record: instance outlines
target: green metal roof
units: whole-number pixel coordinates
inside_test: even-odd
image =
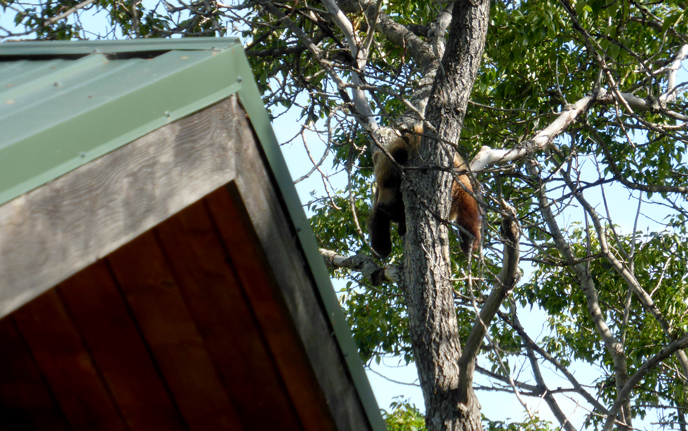
[[[144,41],[62,42],[0,43],[0,205],[110,151],[162,126],[227,97],[241,89],[239,81],[242,73],[250,78],[251,72],[247,65],[236,59],[245,55],[237,38],[219,39],[192,39]]]
[[[262,146],[281,192],[317,285],[338,342],[373,429],[379,431],[386,429],[349,328],[333,288],[310,225],[297,194],[242,47],[238,38],[189,38],[144,40],[1,43],[0,48],[0,205],[169,123],[235,94],[239,96]]]

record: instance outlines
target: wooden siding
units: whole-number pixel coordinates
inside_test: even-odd
[[[220,238],[210,205],[222,206],[222,217],[237,222],[243,215],[229,212],[233,205],[229,193],[224,187],[83,270],[0,321],[0,429],[149,430],[304,430],[300,414],[310,421],[320,421],[320,430],[335,429],[312,372],[308,367],[279,369],[263,325],[282,327],[279,350],[288,354],[287,362],[305,356],[288,314],[271,296],[275,286],[259,285],[270,271],[264,267],[239,268],[231,255],[255,256],[260,254],[255,240],[229,245]],[[316,403],[298,413],[282,373],[304,372],[287,378],[315,388]],[[253,274],[246,285],[240,280],[239,273]],[[258,303],[251,302],[259,291]]]

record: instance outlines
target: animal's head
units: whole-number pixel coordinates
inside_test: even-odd
[[[404,220],[404,206],[401,191],[402,172],[398,165],[406,165],[410,158],[414,158],[421,140],[422,126],[416,126],[413,133],[406,133],[402,136],[396,136],[385,145],[385,149],[393,157],[394,163],[383,151],[374,151],[373,158],[377,190],[374,197],[374,202],[377,207],[391,217],[393,221],[400,222]]]

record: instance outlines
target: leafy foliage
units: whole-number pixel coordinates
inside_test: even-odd
[[[390,406],[391,412],[387,412],[386,410],[382,409],[383,417],[386,423],[388,431],[426,431],[425,422],[423,416],[416,406],[411,403],[407,400],[401,400],[399,401],[393,401]]]
[[[490,421],[484,418],[485,425],[484,426],[484,430],[489,431],[546,431],[558,429],[558,427],[553,427],[551,423],[538,418],[529,419],[523,422],[515,422],[507,423],[499,421]]]

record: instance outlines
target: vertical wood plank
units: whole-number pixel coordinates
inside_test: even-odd
[[[103,261],[98,261],[70,278],[57,288],[72,318],[83,337],[128,426],[131,431],[148,431],[158,429],[174,431],[182,431],[186,429],[179,413],[173,403],[137,329],[132,318],[128,313],[124,301]]]
[[[231,183],[228,186],[206,197],[213,221],[217,227],[223,242],[230,255],[240,281],[263,330],[305,429],[312,430],[323,430],[336,429],[328,406],[292,323],[283,318],[290,314],[280,298],[277,283],[272,273],[265,270],[271,267],[264,254],[235,184]],[[320,313],[319,309],[301,310],[307,313]],[[265,214],[275,209],[264,208]],[[275,242],[275,248],[284,245]]]
[[[303,429],[278,371],[265,344],[264,337],[230,266],[225,252],[202,202],[198,202],[156,228],[156,234],[172,266],[175,277],[202,336],[246,429],[265,430],[296,430]]]
[[[66,312],[55,290],[51,289],[14,313],[12,317],[15,321],[20,332],[28,344],[34,358],[49,384],[59,403],[63,412],[74,430],[91,430],[124,431],[126,428],[96,368],[77,331]]]
[[[279,198],[279,193],[263,155],[261,147],[250,128],[238,127],[238,132],[242,133],[235,163],[239,167],[235,181],[230,182],[231,197],[237,208],[242,207],[253,236],[259,238],[261,252],[276,281],[276,287],[282,297],[302,345],[310,370],[315,376],[318,386],[337,427],[342,430],[354,429],[361,430],[370,429],[371,425],[346,365],[346,361],[333,333],[332,325],[302,251],[300,242],[287,213]],[[303,389],[302,381],[294,380],[288,385]],[[307,428],[320,429],[317,421],[309,421]],[[236,233],[226,231],[226,239],[230,242]],[[300,404],[299,411],[308,411],[310,404]],[[214,213],[218,221],[223,222],[221,213]],[[241,241],[235,242],[234,248],[242,249]],[[299,397],[293,396],[295,400],[301,401]]]
[[[0,430],[43,430],[67,431],[69,427],[49,389],[36,367],[30,354],[10,318],[0,319]]]
[[[203,342],[183,300],[151,230],[113,253],[107,259],[144,336],[160,367],[182,415],[190,430],[241,430],[241,425],[235,410],[221,384],[217,373],[207,353]]]

